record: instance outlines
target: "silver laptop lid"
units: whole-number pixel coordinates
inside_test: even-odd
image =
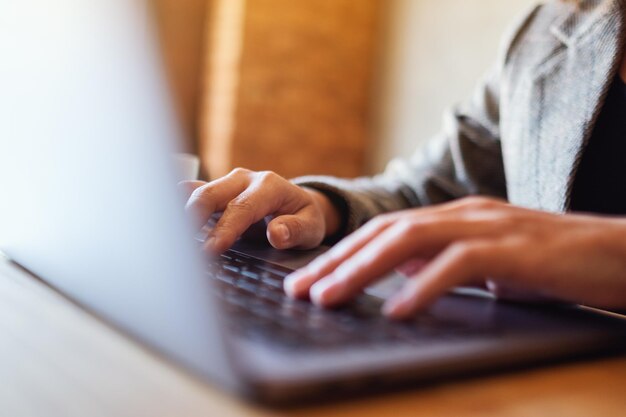
[[[0,249],[20,264],[102,316],[200,372],[215,376],[227,374],[212,308],[208,281],[201,273],[201,262],[183,211],[183,200],[176,194],[176,174],[170,160],[180,133],[170,105],[148,2],[125,0],[55,0],[1,2],[0,7],[0,226]]]

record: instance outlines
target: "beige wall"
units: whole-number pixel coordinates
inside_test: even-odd
[[[519,15],[537,1],[533,0],[390,0],[391,8],[388,18],[386,33],[382,48],[378,92],[374,107],[373,142],[369,151],[368,172],[376,172],[383,168],[386,162],[395,155],[407,155],[439,130],[442,110],[467,96],[476,80],[483,74],[495,57],[501,35],[507,26]]]

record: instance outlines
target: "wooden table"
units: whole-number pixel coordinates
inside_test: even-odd
[[[626,357],[598,360],[466,380],[396,393],[288,411],[271,410],[245,403],[199,381],[161,359],[79,308],[49,288],[0,257],[0,417],[47,416],[69,417],[116,416],[150,417],[173,416],[336,416],[492,416],[626,416]]]

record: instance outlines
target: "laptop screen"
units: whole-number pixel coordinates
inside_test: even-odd
[[[219,349],[208,281],[201,274],[202,265],[175,184],[171,155],[179,147],[180,131],[171,105],[148,1],[128,0],[54,0],[1,2],[0,7],[0,170],[0,248],[8,256],[83,305],[183,362],[198,361],[191,364],[195,369],[208,373],[215,369],[210,353]]]

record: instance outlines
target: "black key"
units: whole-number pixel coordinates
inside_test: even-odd
[[[274,288],[281,289],[282,291],[283,285],[283,281],[281,280],[276,279],[270,276],[261,276],[261,282],[262,282],[267,285]]]
[[[218,280],[223,283],[227,284],[234,285],[236,281],[236,277],[232,275],[228,274],[225,274],[221,271],[214,274],[213,275],[216,280]]]
[[[261,287],[258,291],[256,295],[261,298],[272,301],[273,302],[278,305],[279,304],[285,299],[285,295],[267,288]]]
[[[447,322],[428,314],[424,314],[407,323],[391,323],[380,315],[381,302],[368,296],[361,296],[348,306],[335,310],[324,310],[304,301],[288,299],[283,291],[283,278],[290,273],[288,269],[230,251],[228,255],[218,258],[214,265],[220,270],[216,273],[211,274],[218,284],[218,292],[228,305],[227,310],[229,316],[238,326],[244,326],[253,337],[262,337],[269,341],[281,340],[280,345],[288,344],[291,348],[313,348],[322,346],[332,348],[357,343],[375,347],[389,342],[418,344],[427,340],[431,342],[433,336],[448,337],[452,334],[464,333],[463,325],[451,321]]]
[[[277,266],[264,262],[263,263],[259,263],[255,265],[258,268],[269,273],[278,277],[283,278],[290,274],[292,271],[288,269]]]
[[[257,290],[258,290],[258,286],[248,281],[243,280],[239,280],[236,284],[237,287],[242,289],[252,294],[256,294]]]

